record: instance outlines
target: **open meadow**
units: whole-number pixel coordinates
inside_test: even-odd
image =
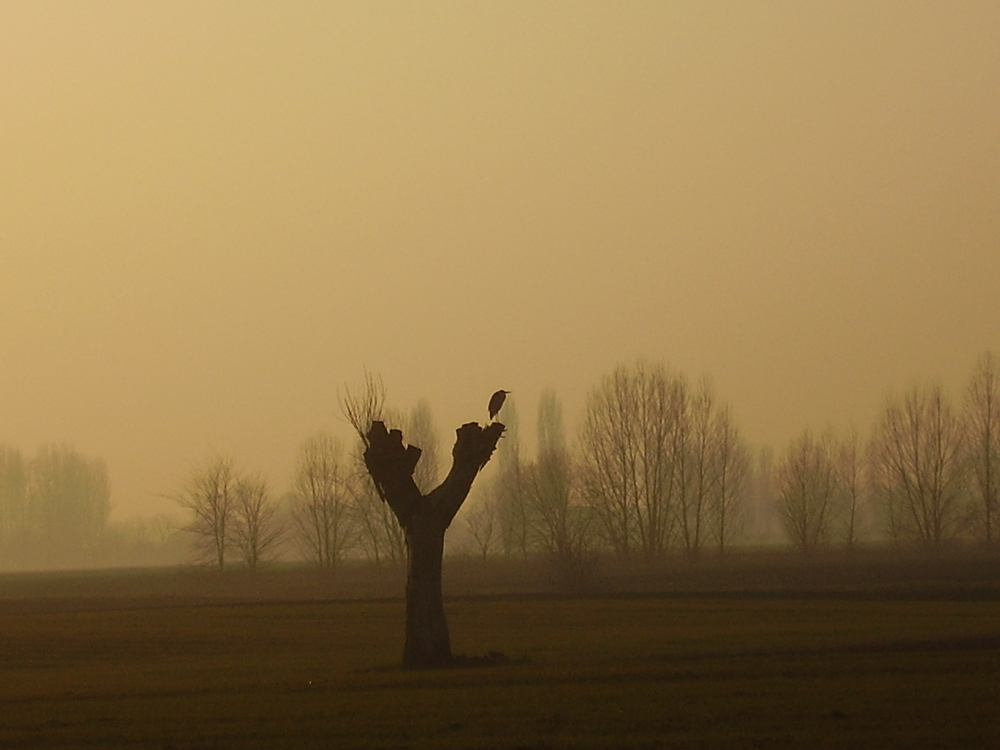
[[[312,747],[465,748],[675,747],[680,748],[837,748],[1000,747],[1000,600],[981,591],[979,595],[885,596],[751,592],[724,592],[563,597],[552,595],[461,596],[447,601],[454,650],[462,655],[505,654],[488,665],[413,672],[397,668],[402,648],[403,606],[399,600],[231,600],[41,597],[0,599],[0,748],[308,748]]]

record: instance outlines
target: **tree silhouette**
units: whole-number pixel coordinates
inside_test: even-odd
[[[914,387],[902,397],[888,399],[872,440],[874,491],[882,507],[889,536],[896,543],[912,540],[936,550],[958,533],[965,513],[966,468],[963,451],[963,425],[942,388],[936,385],[929,388]]]
[[[974,527],[988,548],[994,546],[997,535],[997,519],[1000,514],[1000,362],[992,352],[986,352],[979,359],[966,391],[965,420],[965,434],[967,462],[970,467],[973,499],[972,516]]]
[[[828,540],[836,485],[836,469],[834,459],[832,438],[828,435],[816,438],[807,427],[799,437],[791,442],[777,472],[779,490],[778,510],[788,537],[803,554],[807,554]]]
[[[476,423],[467,423],[457,430],[457,438],[452,452],[453,462],[450,472],[440,485],[426,494],[421,493],[414,479],[414,472],[422,452],[418,447],[404,444],[401,430],[387,430],[383,422],[374,420],[366,434],[365,464],[381,498],[388,504],[405,533],[407,548],[406,633],[403,662],[405,666],[416,667],[444,666],[452,662],[449,634],[443,604],[441,580],[444,534],[469,493],[474,479],[489,460],[504,430],[503,423],[494,422],[484,428]]]
[[[298,531],[297,538],[306,556],[320,568],[333,568],[337,566],[352,534],[349,500],[350,468],[345,461],[341,444],[330,434],[320,433],[305,441],[300,448],[294,481],[294,497],[292,515]]]
[[[208,461],[194,472],[183,492],[175,497],[178,503],[192,512],[194,518],[186,528],[194,534],[199,557],[202,561],[213,564],[220,570],[225,569],[225,558],[231,531],[229,525],[232,519],[237,478],[231,458],[218,456]]]
[[[385,389],[381,378],[366,371],[364,383],[357,389],[348,388],[340,400],[342,411],[359,436],[364,447],[362,459],[379,498],[390,508],[405,536],[407,559],[406,624],[403,663],[409,667],[433,667],[450,665],[453,661],[443,602],[441,582],[444,534],[468,495],[475,478],[490,459],[506,427],[496,420],[484,428],[477,423],[466,423],[457,430],[451,470],[439,486],[423,493],[413,477],[423,451],[417,446],[404,444],[401,429],[387,429],[382,417],[385,405]]]

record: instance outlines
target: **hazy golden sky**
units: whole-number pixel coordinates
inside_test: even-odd
[[[64,441],[108,461],[118,513],[159,509],[195,463],[218,451],[285,488],[299,442],[318,429],[339,429],[336,389],[369,369],[383,375],[392,402],[405,409],[426,396],[445,441],[461,422],[482,418],[492,390],[512,388],[529,429],[540,390],[556,388],[573,429],[588,390],[617,364],[640,356],[668,363],[693,377],[709,371],[751,442],[781,447],[803,426],[869,426],[887,390],[938,379],[957,395],[981,351],[1000,351],[1000,2],[509,2],[401,3],[3,0],[0,11],[0,440],[30,453],[43,441]]]

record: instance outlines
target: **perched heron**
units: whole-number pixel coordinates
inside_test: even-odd
[[[490,420],[493,421],[496,417],[504,403],[506,396],[511,391],[502,390],[498,390],[491,396],[488,407]]]

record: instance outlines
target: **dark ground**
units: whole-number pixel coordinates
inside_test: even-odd
[[[499,651],[506,656],[470,661],[466,668],[417,672],[399,669],[403,633],[402,572],[356,565],[328,575],[297,568],[273,569],[257,575],[190,569],[0,575],[0,748],[296,748],[329,747],[573,748],[577,747],[766,748],[1000,747],[1000,563],[976,552],[907,560],[878,551],[808,559],[768,552],[643,568],[600,568],[588,575],[563,575],[549,566],[451,561],[446,572],[447,607],[455,652],[476,656]]]

